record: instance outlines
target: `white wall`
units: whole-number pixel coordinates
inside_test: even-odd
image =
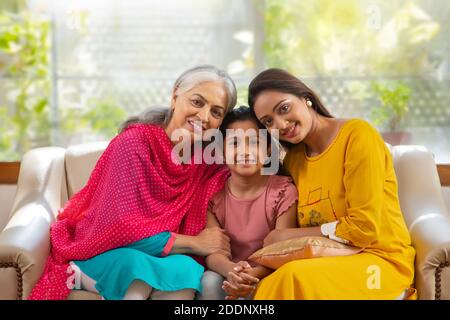
[[[0,232],[2,231],[4,226],[6,225],[10,212],[12,208],[14,196],[16,191],[16,185],[0,185]]]

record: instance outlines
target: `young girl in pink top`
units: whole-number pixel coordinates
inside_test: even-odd
[[[259,280],[273,271],[246,260],[253,253],[263,247],[264,240],[271,230],[296,227],[296,214],[297,190],[290,177],[274,175],[263,175],[262,171],[265,161],[262,157],[270,151],[270,137],[266,135],[267,144],[260,140],[258,133],[261,126],[248,107],[241,106],[228,114],[225,118],[221,128],[224,138],[224,151],[227,164],[231,174],[226,183],[224,188],[211,199],[208,212],[207,228],[216,227],[222,228],[229,237],[232,257],[217,253],[209,255],[206,259],[208,269],[203,276],[202,281],[203,290],[200,299],[233,299],[250,296]],[[242,136],[242,130],[247,133]]]

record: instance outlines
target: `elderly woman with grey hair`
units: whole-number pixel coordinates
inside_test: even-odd
[[[120,132],[110,143],[98,161],[85,187],[72,197],[59,214],[50,231],[52,250],[43,275],[31,293],[29,299],[66,299],[72,289],[82,289],[97,293],[104,299],[193,299],[196,292],[201,292],[201,280],[204,269],[201,263],[202,258],[215,252],[230,255],[229,239],[220,228],[205,229],[208,201],[225,183],[228,173],[225,167],[217,164],[195,163],[180,164],[173,161],[172,150],[180,142],[175,131],[182,129],[190,136],[192,145],[198,138],[198,132],[219,128],[225,115],[236,103],[236,88],[230,77],[224,72],[212,66],[199,66],[186,71],[176,81],[173,88],[170,108],[150,110],[125,122]],[[74,288],[67,275],[68,270],[75,273],[79,286]]]

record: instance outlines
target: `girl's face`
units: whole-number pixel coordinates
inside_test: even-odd
[[[293,144],[297,144],[305,139],[311,130],[313,122],[313,110],[306,105],[306,99],[287,93],[271,90],[267,90],[262,92],[258,95],[254,104],[254,112],[261,123],[272,133],[275,129],[279,129],[279,139]]]
[[[174,130],[179,129],[187,129],[191,135],[191,141],[194,142],[194,129],[204,131],[210,129],[217,129],[222,122],[226,112],[227,100],[227,94],[224,85],[220,82],[203,82],[184,92],[179,93],[175,91],[172,98],[172,106],[173,112],[172,117],[167,126],[166,131],[170,137]]]
[[[259,129],[255,120],[242,120],[231,123],[226,129],[233,129],[233,131],[228,131],[225,138],[224,145],[225,159],[227,159],[227,165],[232,173],[242,176],[252,176],[260,173],[264,163],[264,158],[267,154],[269,146],[260,144],[259,135]]]

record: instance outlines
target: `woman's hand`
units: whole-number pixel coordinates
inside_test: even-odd
[[[207,228],[200,232],[194,239],[195,242],[194,249],[195,254],[202,256],[207,256],[213,253],[218,253],[226,256],[231,259],[231,255],[230,240],[223,229],[216,227]]]

